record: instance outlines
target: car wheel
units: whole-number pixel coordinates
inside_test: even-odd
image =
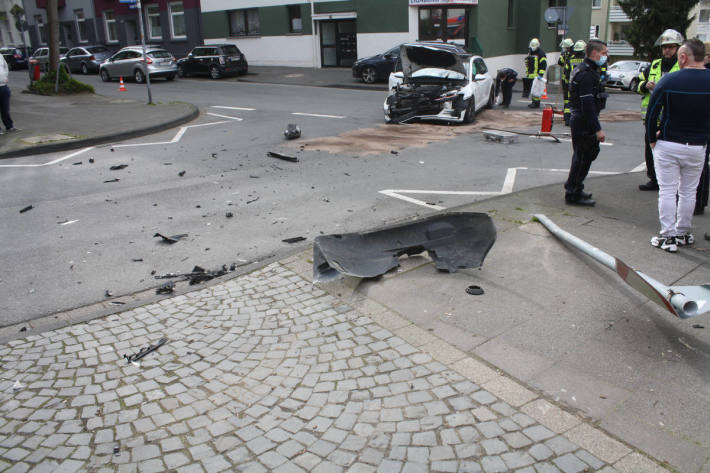
[[[221,76],[221,74],[218,67],[214,65],[210,67],[209,71],[209,75],[211,79],[219,79]]]
[[[488,103],[487,101],[485,108],[490,109],[494,108],[495,104],[495,98],[496,100],[495,94],[495,90],[493,86],[491,86]]]
[[[184,78],[187,77],[187,74],[183,66],[181,64],[178,68],[177,73],[180,78]]]
[[[139,69],[136,69],[134,73],[134,78],[136,83],[143,83],[145,80],[145,76],[143,72]]]
[[[100,74],[102,81],[106,82],[110,82],[111,80],[110,76],[106,69],[101,69]]]
[[[638,88],[639,82],[637,78],[633,78],[635,79],[632,79],[629,85],[629,90],[633,92],[637,92]]]
[[[87,65],[84,63],[82,63],[81,66],[81,73],[85,75],[87,75],[89,74],[89,70]]]
[[[472,96],[466,109],[465,114],[463,121],[465,123],[469,124],[473,122],[475,117],[475,98]]]
[[[369,84],[375,82],[377,78],[377,74],[375,68],[371,66],[367,66],[362,70],[361,75],[362,81]]]

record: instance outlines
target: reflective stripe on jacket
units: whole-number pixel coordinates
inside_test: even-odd
[[[641,71],[638,77],[639,81],[637,92],[642,93],[640,88],[650,81],[657,84],[663,76],[664,74],[661,67],[662,59],[660,58],[652,62],[648,71],[648,77],[645,77],[645,70]],[[641,105],[641,115],[643,121],[645,119],[651,94],[650,92],[645,92]],[[667,73],[675,72],[680,70],[677,60],[673,66]]]
[[[547,65],[547,59],[545,53],[539,47],[538,50],[530,53],[525,59],[525,70],[526,78],[530,79],[534,79],[535,77],[544,75]]]

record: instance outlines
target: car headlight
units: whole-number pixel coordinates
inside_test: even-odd
[[[625,75],[624,74],[620,74],[619,77],[620,79],[624,79],[625,77]]]

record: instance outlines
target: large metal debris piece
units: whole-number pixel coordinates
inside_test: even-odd
[[[618,274],[623,281],[652,301],[681,319],[685,319],[697,316],[710,310],[710,285],[688,286],[667,286],[642,272],[635,270],[619,259],[606,253],[575,236],[563,230],[542,213],[532,216],[547,228],[556,237],[581,251]]]
[[[399,265],[399,257],[403,255],[414,255],[427,251],[438,269],[450,272],[454,272],[461,268],[479,268],[496,239],[496,229],[490,216],[484,213],[461,212],[457,213],[440,214],[408,223],[400,224],[371,232],[325,235],[316,238],[314,244],[314,282],[324,282],[336,279],[344,275],[366,278],[379,276]]]

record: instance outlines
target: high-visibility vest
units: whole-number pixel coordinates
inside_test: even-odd
[[[648,77],[645,77],[645,70],[642,70],[639,75],[639,84],[637,92],[641,93],[641,86],[649,81],[653,82],[657,84],[664,74],[674,72],[679,70],[679,66],[677,61],[669,71],[663,74],[661,67],[662,59],[658,58],[652,62],[648,72]],[[650,100],[651,93],[647,92],[644,95],[641,105],[641,114],[642,120],[645,120],[648,104]]]
[[[561,79],[564,84],[569,83],[569,78],[565,76],[564,71],[571,58],[571,52],[567,50],[562,52],[558,60],[558,64],[562,70],[562,75]]]
[[[585,57],[584,52],[576,53],[571,55],[563,74],[566,81],[569,83],[570,78],[571,74],[575,67],[584,62]]]
[[[538,49],[537,51],[530,54],[525,58],[526,74],[526,78],[533,79],[539,75],[544,74],[547,66],[547,61],[545,53]]]

